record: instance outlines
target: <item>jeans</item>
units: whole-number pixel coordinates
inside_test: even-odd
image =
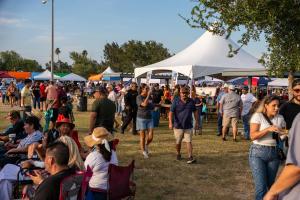
[[[218,112],[218,117],[217,121],[218,127],[218,134],[222,134],[222,121],[223,119],[221,114],[219,113]]]
[[[154,107],[156,108],[152,111],[152,115],[153,123],[154,127],[158,127],[159,126],[160,116],[160,109],[158,107]]]
[[[247,114],[243,116],[242,117],[242,118],[244,130],[245,133],[244,134],[245,139],[249,140],[250,138],[250,126],[249,124],[250,116],[251,115]]]
[[[39,110],[40,108],[40,97],[33,97],[33,106],[35,110],[36,108],[36,104],[38,107]]]
[[[250,148],[249,157],[249,162],[252,173],[254,179],[255,187],[255,200],[262,200],[264,196],[270,188],[274,182],[276,177],[277,172],[280,162],[280,160],[278,159],[276,147],[265,146],[254,144],[252,144]]]

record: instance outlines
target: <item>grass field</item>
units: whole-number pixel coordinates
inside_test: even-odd
[[[219,137],[215,136],[217,127],[215,122],[204,124],[204,128],[203,135],[193,137],[194,156],[197,160],[197,164],[187,165],[185,160],[177,161],[175,152],[173,132],[168,129],[167,121],[161,121],[160,127],[155,129],[153,142],[149,148],[151,154],[149,159],[144,160],[139,149],[139,137],[126,133],[124,135],[117,133],[116,137],[121,139],[117,149],[117,154],[121,165],[127,165],[133,158],[136,162],[136,167],[134,176],[137,187],[136,199],[139,200],[174,200],[192,200],[196,199],[211,200],[240,200],[253,199],[254,188],[250,169],[248,163],[248,151],[250,143],[248,141],[240,140],[236,143],[229,138],[225,143]],[[81,139],[87,132],[88,128],[89,116],[89,112],[79,112],[75,111],[76,127],[80,134]],[[4,129],[9,123],[3,118],[10,108],[0,105],[0,130]],[[183,143],[182,154],[186,159],[186,150]]]

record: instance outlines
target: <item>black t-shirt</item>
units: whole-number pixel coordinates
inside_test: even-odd
[[[34,95],[36,98],[40,97],[40,87],[38,86],[33,86],[32,89],[32,91]]]
[[[163,95],[163,94],[162,90],[153,90],[152,93],[153,103],[155,104],[159,104],[161,100],[161,98]]]
[[[142,119],[151,119],[152,117],[152,111],[154,108],[154,104],[153,106],[152,99],[150,98],[148,99],[148,103],[146,107],[144,107],[141,105],[146,98],[147,97],[141,96],[143,95],[138,95],[136,101],[138,106],[137,117],[141,118]]]
[[[75,173],[74,169],[66,169],[54,175],[50,176],[43,181],[38,187],[35,193],[34,200],[57,200],[59,199],[60,191],[60,184],[62,180],[66,177],[71,175]]]
[[[124,98],[125,104],[126,106],[130,106],[131,109],[137,110],[137,108],[136,97],[138,96],[138,92],[130,89],[127,93]]]
[[[287,129],[290,129],[292,125],[293,121],[298,113],[300,112],[300,105],[296,104],[292,102],[286,102],[280,107],[279,114],[283,115],[284,119],[286,123]]]

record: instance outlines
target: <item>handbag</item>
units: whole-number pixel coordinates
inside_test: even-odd
[[[281,147],[280,142],[280,138],[278,133],[274,132],[272,134],[273,139],[277,140],[276,141],[276,149],[279,160],[283,161],[286,160],[286,156],[282,148]],[[272,121],[269,119],[267,115],[263,113],[263,115],[264,117],[271,126],[273,125]]]

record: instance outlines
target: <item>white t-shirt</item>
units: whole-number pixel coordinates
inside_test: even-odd
[[[259,132],[271,126],[265,118],[262,113],[254,113],[250,121],[250,123],[260,124]],[[253,141],[254,144],[257,144],[267,146],[276,146],[276,140],[272,138],[272,133],[270,132],[262,137]],[[278,114],[274,117],[275,118],[270,119],[273,124],[279,128],[284,128],[286,127],[286,123],[282,115]]]
[[[108,99],[114,102],[116,102],[116,93],[114,91],[110,91],[112,92],[109,92],[108,97]]]
[[[254,96],[252,93],[248,93],[246,94],[242,94],[241,97],[243,104],[243,108],[242,113],[241,115],[243,116],[249,113],[250,109],[251,109],[252,105],[256,100],[257,102],[257,98],[255,97]]]
[[[118,160],[116,154],[116,152],[112,150],[112,154],[111,159],[109,162],[106,162],[102,155],[98,150],[95,150],[89,154],[84,163],[86,169],[89,165],[92,170],[93,174],[89,182],[89,186],[92,188],[102,189],[105,190],[107,189],[108,175],[108,168],[109,164],[113,164],[118,165]]]

